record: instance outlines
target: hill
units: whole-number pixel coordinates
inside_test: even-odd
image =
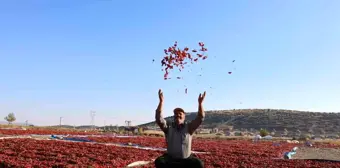
[[[270,131],[274,131],[283,133],[286,128],[289,134],[293,132],[298,132],[298,130],[302,133],[321,134],[319,135],[328,134],[340,134],[340,113],[309,112],[305,111],[286,110],[278,109],[239,109],[237,110],[228,110],[210,111],[206,111],[206,117],[203,123],[200,128],[220,128],[220,129],[233,127],[234,130],[259,130],[262,128],[266,129]],[[196,113],[188,113],[185,118],[190,121],[196,117]],[[156,126],[155,122],[151,122],[144,124],[139,126]],[[168,121],[174,119],[171,117],[164,118]]]

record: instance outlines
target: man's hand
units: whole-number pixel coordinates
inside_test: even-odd
[[[190,121],[189,128],[189,133],[192,135],[199,126],[200,126],[204,119],[205,115],[204,109],[203,108],[203,104],[202,104],[204,100],[206,93],[205,91],[202,96],[202,94],[199,95],[198,102],[199,102],[198,109],[198,113],[195,119],[191,122]]]
[[[158,93],[159,99],[160,100],[158,101],[163,102],[164,98],[163,97],[163,93],[161,89],[160,88]]]
[[[159,89],[158,94],[159,98],[159,102],[158,106],[156,110],[156,114],[155,116],[156,122],[161,129],[166,135],[168,131],[168,127],[166,121],[162,116],[162,112],[163,100],[164,100],[163,98],[163,94],[161,90],[162,89]]]
[[[202,96],[202,94],[200,94],[198,100],[199,104],[203,104],[202,103],[204,100],[206,93],[205,91]]]

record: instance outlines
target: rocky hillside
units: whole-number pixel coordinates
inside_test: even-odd
[[[278,132],[283,132],[285,129],[289,132],[296,132],[316,134],[340,134],[340,113],[307,112],[305,111],[283,110],[277,109],[240,109],[238,110],[231,110],[209,111],[206,112],[206,119],[200,128],[212,128],[216,127],[221,129],[233,127],[233,129],[250,131],[251,130],[258,130],[264,128],[270,131],[274,130]],[[196,113],[188,113],[186,117],[189,121],[195,118]],[[156,126],[155,122],[152,122],[141,125],[144,126]],[[166,120],[172,120],[172,117],[167,117]]]

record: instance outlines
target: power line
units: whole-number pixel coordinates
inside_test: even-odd
[[[130,127],[131,125],[131,121],[126,120],[125,122],[126,126]]]

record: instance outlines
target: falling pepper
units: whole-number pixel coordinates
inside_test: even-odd
[[[176,40],[174,44],[174,45],[167,48],[169,49],[164,49],[165,56],[163,58],[161,62],[163,68],[162,71],[166,70],[165,71],[164,79],[166,80],[171,78],[168,78],[169,70],[171,70],[175,68],[178,68],[180,72],[183,70],[188,63],[189,60],[191,64],[192,64],[202,58],[202,60],[204,60],[208,57],[203,52],[208,50],[204,47],[204,45],[203,41],[198,43],[200,48],[198,49],[203,53],[196,53],[199,51],[195,49],[190,49],[186,47],[182,50],[177,47],[178,44]],[[195,56],[196,58],[193,57]],[[154,58],[153,61],[154,63]]]

